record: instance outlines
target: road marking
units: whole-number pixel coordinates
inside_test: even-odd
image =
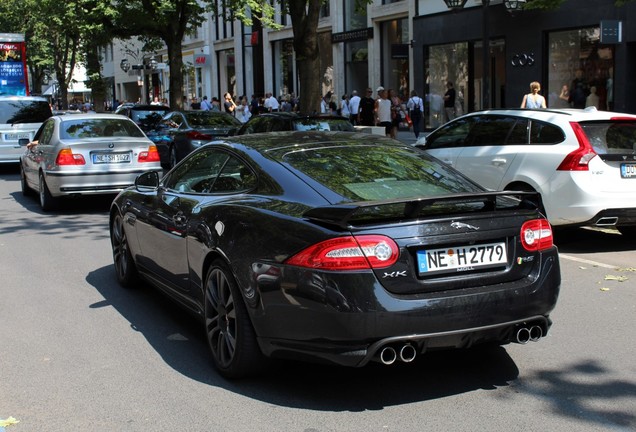
[[[559,254],[559,257],[562,258],[573,261],[587,264],[595,266],[600,267],[611,269],[615,269],[619,267],[618,266],[601,263],[594,261],[589,260],[568,255],[564,254]]]

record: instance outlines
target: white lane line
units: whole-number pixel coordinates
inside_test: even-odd
[[[600,267],[611,269],[615,269],[619,267],[618,266],[601,263],[594,261],[589,260],[568,255],[564,254],[559,254],[559,257],[565,259],[573,261],[587,264],[595,266]]]

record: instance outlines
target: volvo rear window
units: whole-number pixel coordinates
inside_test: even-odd
[[[627,154],[632,155],[636,153],[636,121],[611,121],[590,122],[585,122],[580,124],[594,149],[599,154]]]
[[[35,100],[7,99],[9,100],[0,100],[0,123],[12,124],[25,123],[42,123],[47,119],[52,116],[52,112],[49,103],[44,100],[41,101]]]

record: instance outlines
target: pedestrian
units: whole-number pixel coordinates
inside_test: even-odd
[[[585,108],[587,97],[590,93],[589,86],[587,82],[584,77],[583,69],[580,68],[575,71],[575,76],[570,87],[569,100],[570,103],[573,108]]]
[[[446,84],[447,90],[443,97],[444,101],[444,106],[446,121],[454,120],[455,116],[455,105],[456,93],[452,82],[448,81]]]
[[[200,108],[205,111],[209,111],[212,108],[208,100],[207,94],[205,97],[204,95],[202,102],[201,100]]]
[[[391,101],[387,98],[387,92],[381,85],[376,91],[379,97],[375,102],[375,110],[376,122],[375,120],[376,125],[381,126],[385,128],[385,135],[391,137],[393,125],[392,120],[392,105]]]
[[[350,103],[348,95],[347,96],[346,94],[342,96],[342,99],[340,103],[340,111],[339,115],[340,115],[349,119],[350,117]]]
[[[359,125],[370,126],[375,126],[375,101],[372,97],[373,93],[371,88],[367,88],[365,96],[362,97],[359,104],[359,113],[357,121]]]
[[[237,107],[237,106],[234,101],[232,95],[228,92],[227,91],[224,95],[224,104],[223,102],[225,112],[232,115],[235,115],[235,111]]]
[[[546,103],[545,99],[539,92],[541,88],[539,82],[534,81],[530,83],[530,93],[525,95],[524,96],[521,104],[521,108],[537,109],[541,108],[546,109]]]
[[[280,105],[278,101],[273,95],[273,93],[269,92],[267,93],[266,94],[266,98],[264,102],[264,107],[270,112],[278,112],[280,107]]]
[[[250,105],[248,103],[247,96],[241,98],[240,104],[237,107],[235,111],[237,119],[243,123],[247,122],[252,116],[250,109]]]
[[[403,113],[401,99],[393,89],[389,89],[387,92],[388,94],[388,98],[391,102],[391,119],[392,125],[390,134],[391,138],[397,139],[397,133],[402,122],[403,118]]]
[[[411,96],[407,103],[407,108],[412,122],[413,130],[416,139],[419,138],[421,121],[423,117],[424,108],[424,104],[422,98],[418,96],[417,92],[415,90],[411,90]]]
[[[252,115],[257,115],[259,112],[259,99],[253,94],[251,98],[250,105],[250,110]]]
[[[221,112],[221,105],[220,101],[218,97],[214,96],[212,98],[210,111],[217,112]]]
[[[351,124],[355,126],[358,122],[358,117],[360,101],[361,100],[358,94],[357,90],[352,90],[351,97],[349,101],[350,119]]]

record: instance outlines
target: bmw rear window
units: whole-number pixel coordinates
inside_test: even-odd
[[[63,139],[78,139],[121,136],[141,138],[145,136],[141,130],[128,120],[112,119],[70,119],[61,123],[60,130],[60,137]]]
[[[343,197],[356,201],[369,201],[443,195],[464,192],[481,192],[481,189],[441,163],[420,152],[401,147],[379,146],[343,146],[339,147],[327,147],[288,153],[284,158],[285,162]]]
[[[628,120],[607,120],[609,121],[587,122],[579,123],[584,131],[590,143],[598,154],[626,154],[631,155],[636,154],[636,121]]]

